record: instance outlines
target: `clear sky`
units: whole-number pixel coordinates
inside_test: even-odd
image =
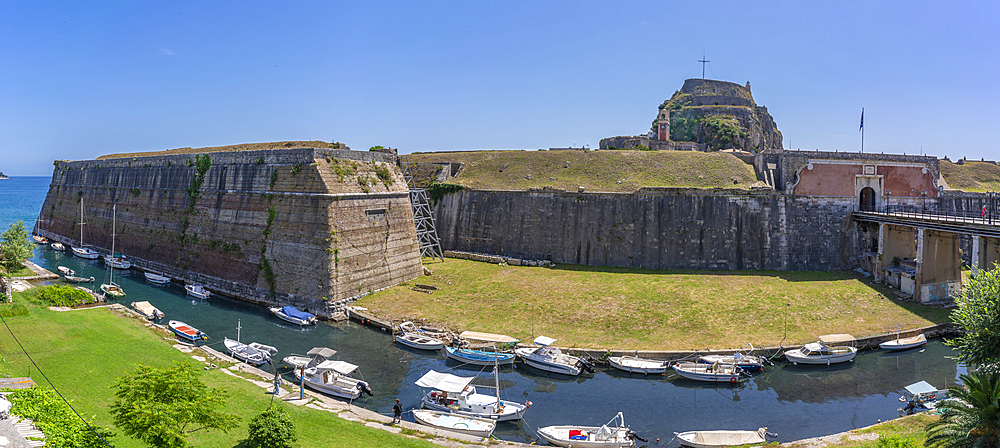
[[[4,2],[0,19],[0,170],[12,175],[50,175],[54,159],[81,160],[111,153],[288,140],[341,141],[358,150],[381,144],[408,152],[471,149],[526,149],[588,145],[595,149],[602,137],[646,133],[659,105],[689,78],[701,76],[703,50],[708,60],[705,77],[741,83],[750,81],[756,102],[767,107],[783,134],[785,148],[855,151],[860,150],[859,118],[865,107],[865,151],[999,159],[1000,93],[996,78],[1000,70],[1000,2],[700,2],[471,1],[459,2],[212,2],[157,1],[67,2]]]

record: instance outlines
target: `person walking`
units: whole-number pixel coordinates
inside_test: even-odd
[[[393,419],[392,424],[400,423],[401,421],[402,407],[399,399],[397,398],[393,407],[393,412],[394,416]]]

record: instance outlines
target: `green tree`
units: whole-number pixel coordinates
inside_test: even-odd
[[[238,425],[238,416],[218,411],[225,403],[227,392],[220,388],[208,388],[199,378],[200,370],[188,363],[175,363],[173,367],[157,368],[141,364],[134,370],[117,379],[114,386],[116,399],[110,409],[115,425],[128,434],[154,447],[188,447],[185,437],[191,433],[205,429],[217,429],[226,432]]]
[[[294,426],[288,414],[282,407],[271,407],[252,419],[248,427],[249,435],[246,446],[250,448],[290,448],[296,439]]]
[[[0,257],[2,257],[2,264],[7,272],[14,272],[20,269],[23,260],[32,256],[34,247],[34,244],[28,241],[28,233],[24,225],[23,221],[19,220],[10,225],[6,231],[4,231],[0,240]]]
[[[1000,265],[994,265],[994,270],[980,270],[978,274],[970,279],[969,283],[955,299],[957,307],[951,312],[951,319],[963,329],[961,336],[946,342],[959,350],[959,359],[967,365],[996,372],[1000,370],[1000,330],[1000,294]]]
[[[981,371],[961,376],[964,386],[953,386],[949,388],[949,396],[956,400],[944,400],[938,404],[937,408],[941,418],[927,425],[928,438],[924,445],[933,448],[962,448],[995,447],[1000,446],[1000,374],[994,372]]]

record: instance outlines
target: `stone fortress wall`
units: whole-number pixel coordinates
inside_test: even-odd
[[[289,149],[176,155],[67,162],[56,160],[51,184],[35,229],[37,233],[73,246],[79,245],[80,199],[84,200],[84,241],[106,253],[111,250],[112,206],[117,206],[115,251],[128,255],[138,267],[159,272],[183,281],[203,283],[210,289],[242,299],[265,304],[293,304],[317,314],[329,315],[351,298],[418,277],[421,266],[408,190],[393,155],[334,149],[299,148]]]

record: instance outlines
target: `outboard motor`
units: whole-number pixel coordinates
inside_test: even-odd
[[[631,440],[638,440],[643,442],[647,442],[649,441],[638,436],[636,432],[630,429],[626,431],[626,437]]]
[[[583,370],[589,373],[595,373],[595,371],[592,363],[586,360],[581,358],[579,361],[579,363]]]
[[[374,396],[374,394],[367,382],[358,382],[358,386],[361,390],[363,392],[369,395],[370,396]]]

